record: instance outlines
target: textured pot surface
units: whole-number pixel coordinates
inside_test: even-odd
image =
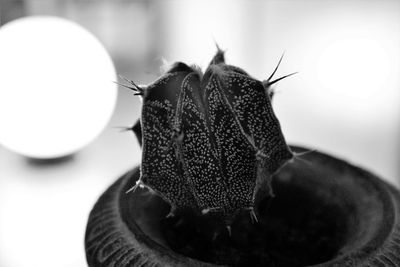
[[[400,266],[400,194],[395,188],[368,172],[325,154],[316,152],[308,154],[285,167],[275,176],[273,185],[276,197],[270,201],[278,203],[275,208],[282,206],[282,214],[289,213],[301,218],[302,211],[316,206],[333,214],[326,222],[335,226],[329,236],[333,240],[328,240],[323,244],[332,244],[325,258],[320,258],[310,255],[308,264],[293,264],[298,266]],[[86,256],[89,266],[215,266],[214,264],[187,257],[172,250],[159,224],[169,211],[169,205],[159,197],[145,189],[139,189],[132,193],[126,193],[139,177],[139,169],[137,168],[120,177],[100,198],[90,214],[85,237]],[[307,205],[301,196],[307,196],[307,200],[312,202],[313,206]],[[279,216],[272,212],[271,222]],[[308,244],[311,247],[323,246],[319,244]],[[293,150],[302,151],[301,147]],[[279,220],[286,220],[282,216]]]

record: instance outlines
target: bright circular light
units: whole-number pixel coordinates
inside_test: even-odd
[[[28,17],[12,21],[0,28],[0,143],[9,149],[26,156],[36,158],[53,158],[65,156],[74,153],[95,139],[102,131],[111,117],[115,106],[117,95],[116,85],[112,82],[117,80],[114,67],[111,58],[100,42],[89,32],[75,23],[64,19],[44,16],[45,17]]]
[[[325,88],[336,94],[342,94],[348,99],[368,100],[376,94],[380,92],[380,86],[384,83],[389,71],[390,60],[384,50],[383,46],[379,44],[378,40],[375,41],[371,39],[359,37],[348,37],[330,44],[321,54],[317,65],[317,71],[318,79]]]

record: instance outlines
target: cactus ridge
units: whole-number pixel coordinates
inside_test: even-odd
[[[271,85],[292,74],[287,75],[271,82],[272,77],[275,73],[282,59],[270,77],[262,82],[251,77],[241,68],[226,64],[224,52],[219,49],[204,74],[196,67],[192,67],[180,62],[175,63],[166,73],[153,83],[144,88],[125,78],[129,85],[127,87],[143,98],[142,112],[140,122],[129,128],[136,134],[142,147],[141,177],[133,189],[143,185],[152,189],[171,204],[171,213],[188,208],[196,211],[200,214],[219,213],[226,222],[230,221],[240,209],[247,209],[253,221],[257,221],[255,208],[257,200],[266,196],[273,196],[271,185],[272,175],[286,162],[293,158],[293,154],[285,142],[280,125],[271,107]]]

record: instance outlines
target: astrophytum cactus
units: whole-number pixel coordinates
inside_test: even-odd
[[[171,205],[171,216],[184,209],[195,210],[199,214],[218,213],[228,224],[240,210],[247,209],[253,219],[257,220],[255,207],[258,200],[267,196],[272,196],[271,177],[281,167],[294,156],[284,139],[279,122],[274,114],[271,104],[272,93],[271,85],[289,75],[270,81],[279,65],[275,69],[270,78],[264,81],[257,81],[240,68],[225,63],[224,52],[219,49],[204,73],[196,66],[189,66],[183,63],[176,63],[163,75],[153,83],[147,86],[139,86],[127,79],[128,85],[124,85],[142,97],[142,111],[139,123],[130,128],[138,134],[142,150],[141,177],[133,189],[144,186],[157,193]]]

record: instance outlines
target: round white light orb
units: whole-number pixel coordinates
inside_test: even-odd
[[[117,96],[117,86],[112,82],[117,80],[114,65],[108,53],[101,43],[87,30],[75,23],[62,18],[43,16],[33,16],[15,20],[6,24],[0,28],[0,144],[13,151],[28,157],[41,159],[63,157],[76,152],[95,139],[103,130],[112,116],[115,107]]]

